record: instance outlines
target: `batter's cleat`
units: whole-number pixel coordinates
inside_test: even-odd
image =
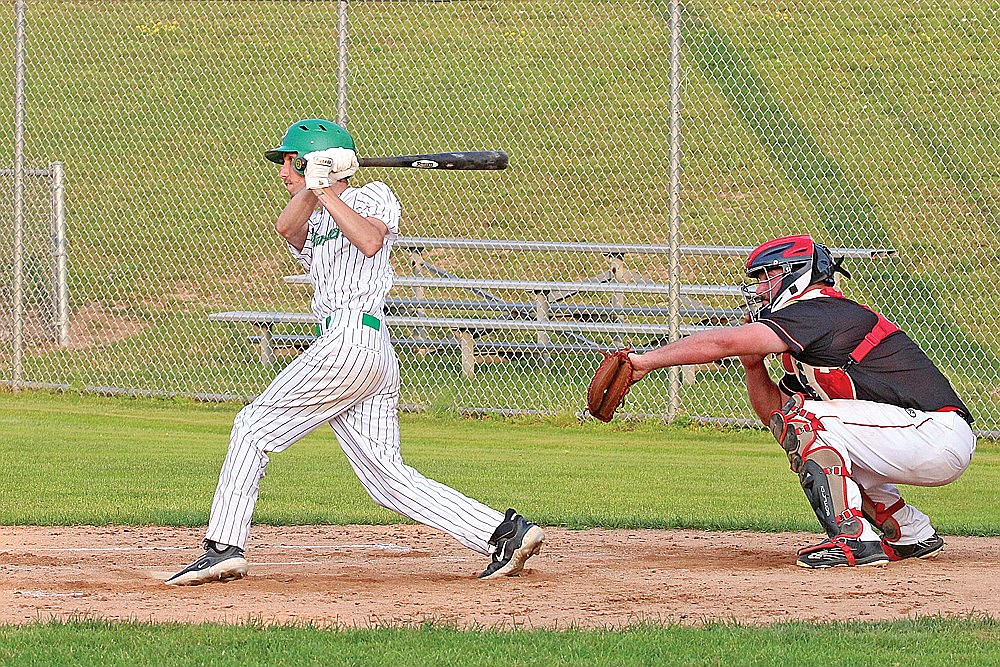
[[[479,576],[480,579],[491,579],[503,576],[514,576],[521,572],[527,559],[539,552],[545,536],[541,528],[523,518],[512,509],[508,509],[504,519],[494,532],[488,543],[496,547],[490,563]]]
[[[889,558],[883,550],[881,541],[865,541],[841,537],[834,537],[814,546],[799,550],[796,565],[806,568],[815,569],[850,566],[860,567],[865,566],[883,566],[889,563]]]
[[[883,539],[882,544],[884,550],[886,554],[891,561],[897,561],[911,558],[926,559],[932,558],[939,554],[943,548],[945,543],[943,539],[935,533],[930,538],[913,544],[905,545],[892,544]]]
[[[165,581],[167,585],[188,586],[198,585],[215,581],[226,582],[244,577],[247,573],[249,566],[242,549],[238,547],[220,544],[210,540],[204,540],[205,553],[190,565]]]

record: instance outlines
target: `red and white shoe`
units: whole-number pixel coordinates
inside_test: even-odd
[[[799,551],[796,565],[806,568],[817,569],[840,567],[884,566],[890,562],[890,558],[882,548],[882,543],[877,541],[865,541],[838,536]]]

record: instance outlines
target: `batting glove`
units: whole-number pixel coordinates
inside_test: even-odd
[[[303,156],[306,161],[306,166],[304,172],[307,188],[311,190],[328,187],[331,183],[352,176],[358,170],[359,165],[356,154],[353,150],[342,148],[332,148],[323,150],[311,152]]]

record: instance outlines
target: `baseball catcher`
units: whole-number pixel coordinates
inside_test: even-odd
[[[904,501],[895,484],[938,487],[956,480],[969,466],[976,444],[970,411],[924,352],[898,327],[878,313],[845,297],[835,286],[835,273],[846,273],[826,247],[804,234],[774,239],[755,248],[744,265],[751,282],[743,287],[750,311],[749,324],[699,332],[644,354],[627,354],[633,368],[630,384],[656,369],[738,357],[744,367],[750,404],[783,449],[827,538],[798,552],[796,564],[805,568],[880,565],[900,559],[934,557],[945,545],[924,513]],[[780,355],[784,372],[778,383],[772,380],[764,363],[767,355]],[[608,390],[596,416],[608,419],[616,406],[607,404]]]

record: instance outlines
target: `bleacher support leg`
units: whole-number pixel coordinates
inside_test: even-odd
[[[547,292],[538,291],[535,293],[536,305],[536,321],[541,322],[547,322],[550,318],[550,310]],[[548,331],[538,330],[536,340],[540,346],[547,346],[552,342]],[[548,366],[551,360],[551,354],[544,352],[538,356],[540,365],[544,367]]]
[[[473,337],[471,332],[466,330],[458,330],[454,332],[460,344],[461,360],[461,368],[464,376],[471,379],[475,377],[475,354]]]
[[[410,249],[409,254],[412,268],[412,272],[415,277],[425,277],[424,267],[425,261],[423,255],[423,248],[416,247]],[[421,286],[414,286],[412,289],[413,297],[418,300],[425,300],[425,289]],[[435,351],[429,348],[418,348],[417,353],[420,358],[425,358]],[[427,330],[423,327],[416,327],[415,331],[418,336],[423,339],[428,339]],[[424,308],[415,309],[418,316],[425,317],[427,314]]]
[[[256,326],[260,332],[259,343],[260,360],[263,365],[271,365],[275,362],[275,357],[273,335],[270,326],[258,324]]]

